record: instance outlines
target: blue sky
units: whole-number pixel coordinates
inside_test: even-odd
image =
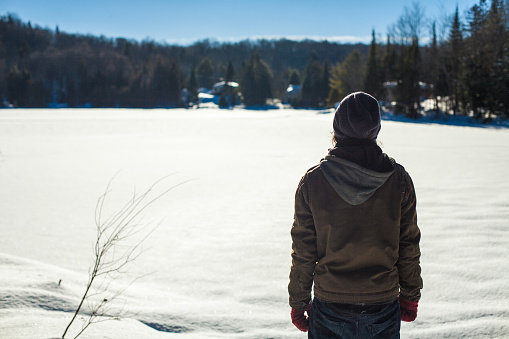
[[[403,12],[405,7],[412,7],[413,0],[369,0],[364,1],[352,0],[235,0],[183,0],[179,1],[167,0],[146,0],[142,1],[118,0],[0,0],[0,15],[15,14],[24,22],[30,21],[34,25],[54,30],[57,25],[62,32],[131,38],[140,41],[145,39],[186,45],[207,38],[220,41],[237,41],[248,38],[282,38],[299,39],[306,38],[344,42],[370,42],[372,28],[385,39],[388,26],[395,23]],[[461,14],[479,1],[475,0],[430,0],[419,2],[425,11],[426,17],[440,20],[444,14],[452,14],[457,4]]]

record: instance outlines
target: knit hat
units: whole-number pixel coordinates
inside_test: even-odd
[[[376,139],[381,127],[380,109],[377,100],[372,96],[363,92],[356,92],[349,95],[342,100],[336,110],[333,125],[334,133],[336,140],[352,138],[361,139]]]

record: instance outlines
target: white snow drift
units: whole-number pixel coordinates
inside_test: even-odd
[[[108,109],[66,110],[2,110],[0,116],[0,338],[60,338],[85,287],[95,237],[94,210],[96,201],[117,171],[106,209],[113,213],[136,190],[141,191],[161,177],[174,172],[165,185],[196,179],[176,188],[146,211],[144,222],[162,222],[145,244],[147,250],[131,269],[131,276],[150,274],[130,287],[125,293],[121,304],[129,313],[128,318],[93,325],[81,337],[90,338],[306,338],[290,322],[286,291],[290,261],[290,228],[293,217],[293,198],[298,181],[307,169],[317,163],[331,146],[332,112],[302,111],[286,109],[266,111],[204,109],[196,110],[118,110]],[[379,138],[386,152],[404,165],[413,178],[417,190],[424,287],[417,320],[402,327],[402,338],[505,338],[509,335],[509,180],[509,128],[470,127],[424,123],[407,123],[384,120]]]

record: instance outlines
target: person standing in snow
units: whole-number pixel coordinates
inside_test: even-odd
[[[288,288],[292,322],[301,331],[308,331],[308,338],[400,338],[401,321],[412,321],[416,319],[422,284],[420,264],[420,231],[417,225],[416,197],[412,180],[403,167],[383,152],[375,142],[381,127],[380,109],[377,100],[369,94],[356,91],[343,99],[336,110],[333,123],[335,146],[319,164],[307,171],[301,180],[296,191],[294,223],[291,230],[292,244],[292,264]],[[311,300],[312,285],[315,299]]]

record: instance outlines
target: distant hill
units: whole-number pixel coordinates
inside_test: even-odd
[[[332,65],[342,62],[352,51],[357,50],[363,55],[367,54],[369,46],[362,44],[340,44],[323,41],[260,40],[254,41],[247,40],[234,43],[221,43],[209,40],[200,41],[189,46],[165,45],[150,41],[139,41],[122,38],[112,38],[73,34],[42,28],[23,22],[11,14],[0,18],[0,95],[5,104],[13,104],[20,107],[46,107],[51,103],[71,106],[118,107],[162,107],[181,106],[180,90],[190,85],[192,70],[197,68],[202,60],[209,58],[212,66],[211,82],[216,82],[225,77],[230,62],[235,71],[232,80],[239,81],[241,66],[247,62],[253,53],[257,53],[273,73],[273,97],[280,97],[285,93],[289,74],[293,69],[303,73],[311,55],[316,55],[319,61],[327,61]]]

